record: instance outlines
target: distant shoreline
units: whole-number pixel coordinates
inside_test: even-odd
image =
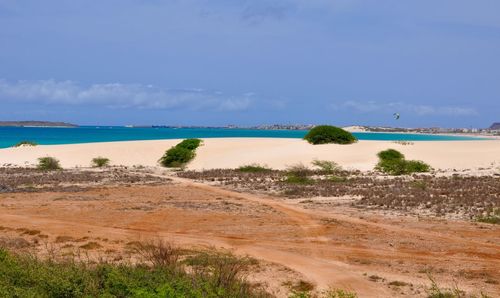
[[[0,127],[27,127],[31,128],[35,127],[39,127],[52,128],[50,127],[59,128],[73,128],[78,127],[78,125],[62,122],[38,121],[0,121]]]

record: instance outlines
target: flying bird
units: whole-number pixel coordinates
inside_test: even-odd
[[[398,113],[394,113],[393,115],[397,121],[400,117],[400,114]]]

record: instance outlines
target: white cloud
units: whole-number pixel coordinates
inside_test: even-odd
[[[168,109],[181,108],[194,110],[201,109],[206,109],[226,111],[238,111],[248,109],[253,103],[253,93],[247,93],[237,96],[228,96],[219,91],[209,91],[201,89],[165,89],[157,88],[151,85],[111,83],[101,84],[93,84],[89,86],[85,86],[73,81],[63,81],[49,80],[9,82],[5,80],[0,80],[0,102],[3,101],[51,104],[80,105],[81,104],[102,105],[114,108]]]
[[[245,98],[240,98],[228,99],[221,102],[218,108],[219,110],[226,111],[236,111],[245,110],[249,107],[251,103],[251,99],[247,97]]]
[[[469,116],[476,115],[479,113],[474,109],[466,107],[450,106],[442,106],[420,105],[411,104],[400,102],[392,102],[384,103],[373,101],[367,101],[363,102],[359,101],[346,101],[339,105],[332,105],[333,108],[337,110],[344,109],[348,109],[363,113],[380,112],[403,112],[412,113],[421,116],[431,115],[454,116]]]

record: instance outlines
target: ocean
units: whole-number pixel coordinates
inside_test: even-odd
[[[197,138],[216,138],[239,137],[280,138],[303,138],[307,131],[299,130],[267,130],[245,129],[205,128],[135,128],[112,126],[82,126],[74,128],[36,127],[0,127],[0,148],[5,148],[10,147],[21,141],[34,141],[40,144],[46,145],[57,144],[67,144],[99,142],[143,140],[172,139]],[[430,135],[422,134],[390,133],[379,133],[363,132],[361,133],[352,133],[360,140],[416,141],[431,141],[476,140],[485,138],[479,138],[460,136]]]

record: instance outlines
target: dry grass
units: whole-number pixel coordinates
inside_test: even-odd
[[[80,246],[80,248],[88,250],[92,250],[102,248],[102,245],[96,242],[90,241],[92,242],[89,242],[85,244]]]
[[[154,241],[149,241],[144,243],[136,241],[137,242],[127,243],[130,250],[141,258],[143,262],[150,264],[156,267],[166,267],[171,268],[178,264],[179,259],[180,255],[180,249],[173,245],[172,243],[161,240]]]
[[[498,189],[500,178],[492,176],[471,177],[467,176],[436,177],[429,175],[415,175],[408,177],[398,177],[381,179],[375,175],[357,172],[339,171],[333,177],[323,171],[300,168],[287,171],[276,171],[253,173],[243,173],[232,170],[212,170],[200,172],[193,172],[189,171],[177,174],[183,177],[205,181],[217,182],[226,187],[253,192],[259,192],[292,198],[327,197],[338,197],[349,196],[357,199],[353,206],[374,209],[397,210],[405,212],[422,210],[427,214],[439,216],[451,215],[466,219],[484,218],[489,220],[494,211],[500,209],[500,193]],[[299,181],[307,181],[307,183],[289,183],[292,176],[292,182]]]
[[[46,171],[28,168],[0,168],[0,193],[20,192],[57,191],[79,191],[88,187],[106,184],[117,184],[121,185],[132,184],[155,184],[162,183],[169,180],[166,178],[161,178],[147,174],[133,173],[124,168],[114,168],[103,171],[72,170]]]

